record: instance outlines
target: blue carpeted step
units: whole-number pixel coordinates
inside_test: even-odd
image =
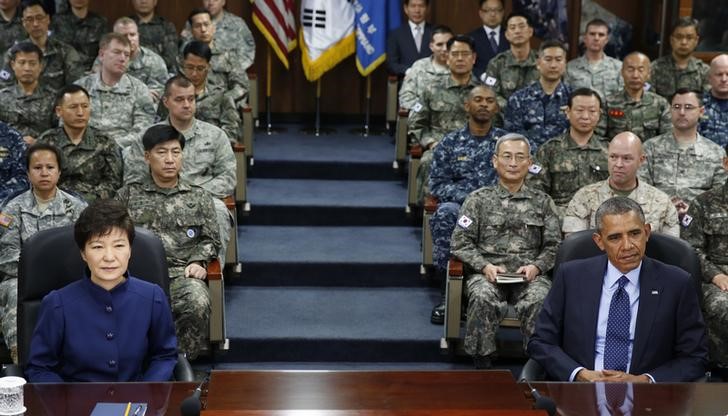
[[[326,362],[335,361],[360,362],[433,362],[444,361],[438,347],[443,328],[429,322],[430,309],[439,298],[439,290],[427,288],[333,288],[288,287],[281,288],[227,287],[226,292],[226,314],[230,349],[225,356],[227,362],[272,361]]]
[[[265,226],[238,226],[238,252],[243,265],[242,277],[229,283],[253,286],[367,286],[371,287],[394,286],[423,286],[419,273],[420,255],[420,227],[343,227]]]
[[[362,181],[328,180],[274,179],[254,178],[249,181],[248,192],[252,210],[246,215],[239,211],[239,224],[259,225],[409,225],[410,221],[405,213],[406,197],[406,189],[401,181]]]

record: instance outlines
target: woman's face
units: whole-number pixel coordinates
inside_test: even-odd
[[[130,258],[131,250],[130,244],[126,232],[120,228],[114,226],[108,234],[92,236],[86,243],[81,253],[82,258],[87,264],[91,271],[91,281],[107,290],[112,289],[124,280],[124,274],[127,270],[128,263]]]

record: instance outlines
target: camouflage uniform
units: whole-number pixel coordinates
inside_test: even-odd
[[[255,57],[255,41],[252,33],[243,19],[223,9],[222,16],[218,19],[213,21],[215,28],[214,41],[222,51],[236,50],[236,56],[240,59],[234,62],[235,67],[240,67],[244,71],[253,64]],[[188,21],[181,35],[182,43],[185,44],[192,40],[189,23]]]
[[[560,136],[549,140],[538,149],[535,158],[535,163],[541,168],[537,173],[528,177],[528,185],[549,194],[557,206],[558,212],[562,213],[575,193],[583,186],[605,179],[609,176],[607,165],[609,139],[593,134],[584,147],[578,145],[568,132]]]
[[[72,83],[82,77],[87,69],[84,64],[80,54],[71,46],[51,36],[47,40],[46,48],[43,52],[44,66],[40,76],[40,83],[54,90],[58,90],[67,85]],[[4,62],[5,72],[0,72],[0,83],[4,86],[12,85],[16,83],[15,79],[9,64],[10,60],[10,56],[9,51],[5,53]]]
[[[110,87],[102,82],[99,73],[94,73],[78,80],[76,84],[85,88],[89,93],[91,100],[91,118],[88,124],[114,139],[123,149],[135,142],[140,142],[141,134],[153,123],[155,114],[155,107],[148,88],[143,82],[127,74],[123,75],[117,84]]]
[[[39,84],[31,95],[26,95],[20,86],[16,85],[4,88],[0,92],[0,119],[19,131],[24,136],[30,136],[36,138],[43,132],[48,129],[52,128],[56,125],[54,110],[55,92],[45,86]]]
[[[507,50],[498,54],[489,61],[484,78],[489,85],[488,77],[494,78],[495,82],[494,88],[497,96],[498,102],[500,108],[505,108],[509,98],[515,91],[524,87],[539,79],[540,75],[536,67],[537,57],[537,51],[531,50],[525,61],[517,61],[510,50]]]
[[[433,256],[435,265],[439,268],[444,270],[449,259],[450,249],[450,239],[455,226],[461,205],[470,192],[485,186],[494,185],[497,180],[497,173],[493,167],[492,162],[497,138],[505,134],[504,130],[493,126],[486,136],[473,136],[468,126],[461,129],[447,134],[433,152],[433,159],[429,179],[429,187],[433,196],[437,198],[439,202],[436,210],[430,221],[433,241]]]
[[[564,82],[573,90],[580,88],[589,88],[595,90],[599,95],[603,103],[607,96],[619,92],[623,87],[623,80],[621,74],[622,61],[605,55],[604,58],[592,65],[585,56],[578,57],[572,60],[567,64],[567,69],[564,78]]]
[[[722,187],[710,190],[697,197],[690,206],[687,213],[689,220],[684,220],[680,235],[691,244],[698,252],[701,262],[704,300],[703,309],[707,325],[711,359],[724,367],[728,367],[728,300],[728,292],[724,292],[711,282],[717,274],[728,274],[728,181]]]
[[[421,93],[419,101],[412,107],[408,120],[408,135],[411,141],[419,142],[425,149],[432,144],[437,143],[447,134],[455,130],[461,129],[467,123],[467,114],[464,108],[464,103],[468,93],[481,82],[475,77],[471,75],[469,82],[464,85],[458,85],[450,76],[441,78],[441,82],[429,84]],[[417,200],[421,202],[424,196],[432,160],[432,152],[428,149],[422,155],[417,173]]]
[[[399,94],[399,106],[406,109],[410,109],[418,102],[421,92],[429,85],[437,82],[443,78],[449,76],[450,72],[447,66],[441,67],[434,63],[434,58],[431,56],[416,60],[406,72]]]
[[[660,190],[642,181],[638,181],[638,186],[630,192],[622,192],[611,189],[608,179],[585,186],[576,192],[565,210],[562,229],[563,233],[570,233],[595,228],[595,216],[597,208],[605,201],[616,196],[625,196],[639,203],[645,215],[646,223],[650,223],[653,231],[667,234],[679,237],[679,229],[677,212],[669,196]]]
[[[672,127],[671,115],[669,110],[670,106],[666,99],[652,92],[644,90],[640,101],[633,100],[626,91],[624,90],[607,97],[604,109],[595,132],[610,139],[622,132],[629,131],[637,135],[643,142],[656,136],[671,131]]]
[[[699,91],[707,91],[710,87],[708,81],[709,66],[701,60],[694,57],[690,58],[686,69],[678,69],[671,53],[657,59],[652,63],[650,80],[654,88],[654,92],[668,99],[680,88],[686,88]]]
[[[0,53],[4,53],[13,46],[14,43],[27,37],[25,30],[22,25],[19,7],[18,8],[15,15],[11,21],[7,21],[0,16]]]
[[[217,47],[214,42],[210,46],[212,52],[212,56],[210,62],[210,72],[208,75],[208,84],[213,87],[225,89],[226,93],[233,101],[238,109],[246,107],[248,103],[249,80],[244,67],[240,65],[241,55],[234,50],[224,50]]]
[[[215,258],[220,247],[216,222],[212,215],[214,209],[212,196],[205,191],[181,179],[175,187],[167,189],[159,187],[148,177],[138,182],[129,184],[119,190],[116,198],[127,205],[131,218],[137,226],[145,227],[159,236],[165,249],[170,278],[170,295],[178,342],[180,352],[186,353],[193,360],[207,342],[210,308],[210,296],[204,280],[184,277],[184,270],[188,264],[197,261],[205,263]]]
[[[63,155],[63,167],[59,182],[59,186],[81,195],[88,203],[98,198],[111,198],[122,185],[123,173],[123,163],[121,149],[115,141],[92,127],[87,127],[78,145],[73,144],[68,137],[63,127],[45,131],[37,141],[52,144],[60,149]]]
[[[86,206],[85,202],[57,188],[56,194],[45,210],[40,211],[35,197],[31,189],[8,201],[1,213],[5,219],[0,227],[0,248],[0,274],[3,278],[0,288],[0,314],[2,318],[0,325],[6,344],[10,348],[17,348],[17,340],[16,333],[17,285],[18,263],[23,242],[39,231],[73,224]]]
[[[533,332],[536,318],[551,285],[545,274],[553,267],[557,248],[561,240],[558,218],[553,201],[543,192],[524,186],[513,195],[501,185],[478,189],[468,196],[463,204],[458,221],[452,236],[452,254],[463,261],[468,272],[466,283],[466,292],[468,303],[464,345],[465,351],[470,355],[487,356],[496,351],[495,334],[507,308],[507,301],[513,303],[521,324],[521,330],[524,337],[524,349],[528,338]],[[487,264],[501,265],[509,272],[514,273],[519,267],[532,264],[540,268],[541,274],[532,283],[501,285],[490,283],[481,271]]]
[[[179,41],[176,28],[172,22],[156,14],[149,22],[142,22],[137,15],[130,16],[136,23],[138,28],[140,44],[152,50],[162,57],[170,74],[176,66],[177,52]]]
[[[163,94],[165,84],[169,76],[167,70],[164,60],[154,52],[146,47],[140,46],[139,52],[135,58],[131,59],[128,65],[127,73],[141,81],[148,87],[150,91],[157,93],[160,98]]]
[[[85,18],[81,19],[77,17],[74,13],[69,11],[69,12],[53,15],[50,27],[53,36],[75,48],[82,60],[83,69],[89,71],[99,52],[99,42],[102,36],[108,32],[108,23],[106,18],[90,11]]]
[[[29,185],[25,160],[25,155],[27,147],[19,132],[4,123],[0,122],[0,206],[1,208],[7,198],[23,190],[28,189]]]
[[[570,88],[561,81],[550,96],[545,93],[540,82],[537,81],[521,89],[512,94],[508,100],[508,104],[505,110],[505,130],[526,136],[530,141],[532,148],[536,149],[547,140],[562,134],[569,128],[569,122],[564,112],[567,106],[571,92]]]
[[[664,135],[658,136],[644,144],[644,151],[647,159],[638,172],[641,178],[671,196],[677,196],[688,202],[703,192],[721,185],[728,177],[721,164],[726,152],[721,147],[698,134],[696,142],[685,149],[680,148],[672,132]]]
[[[700,134],[709,139],[724,147],[728,144],[728,99],[720,100],[716,98],[709,92],[704,94],[703,101],[705,112],[699,124],[699,130]]]

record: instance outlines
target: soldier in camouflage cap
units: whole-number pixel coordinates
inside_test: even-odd
[[[684,215],[690,202],[698,195],[708,190],[722,185],[728,176],[722,168],[722,162],[725,152],[720,146],[697,133],[697,124],[704,111],[701,93],[685,89],[679,89],[671,99],[671,112],[673,128],[671,132],[657,137],[645,143],[645,153],[648,161],[641,167],[639,174],[644,180],[671,196],[680,218]]]
[[[507,18],[505,24],[506,28],[505,35],[510,44],[510,50],[502,52],[491,59],[485,72],[480,78],[487,84],[494,87],[497,95],[499,107],[505,109],[508,98],[516,91],[539,79],[539,73],[536,67],[537,63],[537,53],[530,46],[530,40],[533,35],[533,28],[528,17],[524,14],[518,13],[511,13]]]
[[[561,215],[573,196],[581,187],[608,178],[607,155],[608,139],[593,133],[600,114],[600,99],[596,91],[588,88],[579,88],[571,94],[566,112],[571,127],[566,133],[549,140],[537,150],[535,164],[531,169],[535,174],[528,177],[529,185],[550,195],[556,204]]]
[[[137,24],[139,33],[140,43],[143,46],[151,49],[163,58],[169,73],[173,72],[176,67],[177,51],[179,40],[176,29],[173,23],[161,16],[155,13],[155,9],[157,4],[157,0],[131,0],[135,15],[130,16]]]
[[[19,8],[20,0],[8,0],[0,2],[0,53],[4,53],[17,41],[25,37],[25,32],[22,26],[21,19],[21,14]]]
[[[715,57],[711,62],[709,75],[708,79],[711,87],[710,91],[704,95],[703,102],[705,112],[699,124],[699,130],[700,134],[722,146],[728,145],[728,54],[722,54]]]
[[[728,180],[721,187],[710,190],[698,196],[690,206],[682,222],[681,237],[690,243],[698,252],[701,263],[704,301],[703,308],[707,326],[711,360],[715,362],[721,367],[724,374],[728,366],[728,301]],[[723,168],[728,172],[728,158],[723,157]]]
[[[51,144],[59,148],[64,157],[64,167],[59,183],[62,188],[79,194],[88,202],[98,199],[111,198],[122,185],[123,163],[120,146],[114,140],[88,125],[91,111],[90,99],[86,90],[74,84],[65,87],[57,94],[55,112],[59,119],[63,122],[61,127],[49,130],[42,134],[38,142]]]
[[[650,72],[650,62],[647,56],[639,52],[632,52],[624,58],[621,73],[624,80],[624,89],[607,97],[605,109],[597,128],[596,133],[610,138],[629,130],[645,141],[660,134],[668,132],[671,128],[669,105],[666,99],[650,91],[647,82]]]
[[[448,40],[448,63],[450,70],[450,76],[442,79],[439,83],[428,85],[426,89],[422,91],[419,101],[412,107],[408,120],[408,134],[411,141],[418,142],[426,150],[422,156],[417,174],[417,200],[421,202],[424,197],[432,159],[432,150],[447,133],[461,128],[466,125],[467,117],[463,105],[466,96],[474,87],[481,84],[472,74],[472,70],[475,59],[473,41],[469,36],[459,35]]]
[[[25,154],[27,146],[19,132],[1,121],[0,124],[0,208],[6,202],[7,198],[24,190],[29,186],[26,173]]]
[[[149,229],[160,237],[165,249],[169,271],[171,304],[180,352],[186,353],[191,359],[195,359],[207,343],[210,309],[210,295],[204,280],[207,276],[206,263],[216,258],[220,245],[217,225],[214,218],[213,197],[204,190],[180,178],[185,140],[181,133],[169,125],[156,125],[149,128],[143,137],[144,159],[151,173],[138,181],[129,184],[119,190],[116,198],[127,205],[131,217],[135,224]]]
[[[529,139],[533,147],[537,148],[547,140],[563,133],[567,130],[569,123],[564,112],[567,106],[570,95],[570,88],[561,81],[566,65],[566,51],[563,45],[556,41],[547,40],[542,43],[539,49],[537,64],[537,68],[540,75],[538,80],[512,94],[505,109],[505,122],[504,129],[510,132],[516,132],[525,136]]]
[[[41,83],[52,89],[56,90],[75,81],[83,75],[86,69],[78,52],[71,46],[53,36],[49,37],[50,17],[45,8],[44,4],[37,0],[31,0],[23,3],[21,13],[23,26],[28,36],[28,40],[42,50],[45,63],[41,75]],[[11,73],[7,71],[0,71],[0,84],[9,85],[15,82]],[[7,69],[10,58],[6,52],[4,63]]]
[[[496,351],[495,334],[506,310],[508,301],[513,302],[521,325],[525,345],[534,328],[535,320],[550,287],[550,282],[545,275],[553,266],[557,248],[561,240],[558,217],[552,199],[543,192],[529,188],[524,183],[531,162],[529,142],[526,138],[517,134],[508,134],[498,139],[493,161],[499,180],[497,185],[480,189],[470,194],[463,204],[452,238],[451,253],[466,264],[466,294],[468,301],[464,346],[466,352],[474,358],[476,368],[490,368],[493,355]],[[497,284],[498,274],[512,273],[523,277],[523,283]]]
[[[12,47],[10,51],[10,65],[14,73],[17,84],[0,89],[0,119],[21,132],[27,144],[32,144],[42,132],[55,126],[55,122],[52,111],[55,92],[41,83],[39,77],[43,67],[43,56],[41,50],[35,45],[29,42],[20,42]]]
[[[468,116],[468,123],[464,128],[448,133],[434,150],[432,168],[429,179],[429,185],[433,196],[438,199],[438,207],[430,221],[433,240],[433,256],[435,265],[439,270],[444,271],[450,256],[450,238],[454,229],[461,205],[469,193],[484,186],[494,185],[498,176],[492,166],[492,159],[497,138],[505,134],[505,131],[493,126],[493,121],[499,111],[495,94],[491,87],[481,85],[473,88],[468,95],[464,105]],[[433,309],[430,322],[438,324],[444,323],[444,286],[442,286],[442,302]]]
[[[69,0],[70,10],[55,14],[51,23],[51,29],[53,36],[75,48],[82,60],[82,65],[84,70],[90,70],[91,67],[98,54],[100,40],[103,35],[108,32],[108,23],[105,17],[99,15],[89,10],[90,0]]]
[[[431,56],[419,59],[413,63],[411,67],[407,69],[399,94],[399,106],[405,109],[410,109],[418,102],[420,94],[429,85],[436,84],[449,75],[450,71],[447,65],[447,43],[454,35],[451,29],[445,26],[437,26],[432,31],[432,37],[430,41],[429,46],[432,52]]]
[[[163,92],[165,83],[169,77],[166,65],[161,57],[153,51],[139,44],[139,33],[136,23],[131,19],[127,17],[123,17],[116,20],[114,24],[113,31],[126,36],[130,44],[130,58],[127,69],[127,73],[141,81],[148,87],[151,93],[155,104],[158,103]]]
[[[73,224],[87,204],[80,199],[57,188],[57,184],[61,170],[61,155],[58,149],[51,145],[43,143],[37,143],[29,148],[26,157],[28,167],[27,174],[33,188],[12,199],[4,206],[0,215],[0,276],[2,280],[0,287],[0,328],[15,363],[17,363],[17,314],[17,285],[18,263],[23,242],[39,231]]]
[[[595,228],[596,212],[600,205],[605,201],[616,196],[623,196],[634,200],[641,206],[646,218],[646,222],[650,224],[653,231],[672,235],[677,237],[679,233],[677,212],[668,195],[644,181],[640,181],[637,177],[637,171],[645,160],[642,144],[639,137],[630,132],[623,132],[614,137],[609,144],[608,151],[608,165],[609,175],[608,179],[585,186],[576,192],[569,203],[564,213],[562,231],[567,235],[574,232]]]
[[[690,17],[681,17],[677,22],[671,33],[670,42],[672,50],[671,54],[663,56],[653,62],[651,80],[656,93],[668,99],[679,89],[683,88],[699,91],[707,90],[709,86],[707,80],[709,66],[699,59],[692,56],[699,42],[698,27],[698,22]]]
[[[609,25],[602,19],[593,19],[587,23],[582,39],[585,46],[585,52],[583,56],[574,59],[568,63],[564,82],[573,89],[582,88],[591,88],[597,92],[603,102],[607,96],[622,90],[622,80],[620,73],[622,62],[605,54],[603,49],[609,41],[610,30]]]
[[[76,83],[86,89],[90,95],[92,107],[90,125],[115,140],[123,149],[140,141],[141,132],[154,122],[155,108],[149,88],[141,81],[127,74],[126,70],[130,55],[130,44],[126,36],[115,33],[108,33],[101,39],[99,59],[101,64],[98,72],[79,79]]]

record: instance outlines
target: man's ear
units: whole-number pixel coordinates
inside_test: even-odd
[[[605,251],[605,247],[601,236],[598,232],[594,232],[596,233],[593,233],[592,238],[594,242],[599,248],[601,251]]]

